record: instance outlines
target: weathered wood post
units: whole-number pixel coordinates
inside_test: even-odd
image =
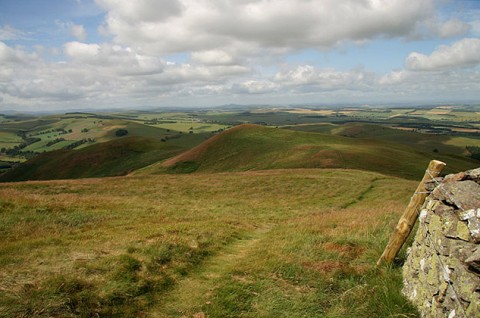
[[[431,160],[424,176],[417,188],[408,205],[400,219],[383,253],[377,262],[377,266],[383,262],[388,263],[392,262],[408,237],[415,224],[418,214],[418,210],[423,204],[428,194],[425,188],[425,183],[431,180],[439,175],[446,165],[445,163],[435,160]]]

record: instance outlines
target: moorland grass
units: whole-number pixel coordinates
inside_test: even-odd
[[[415,187],[415,182],[363,171],[341,170],[296,169],[232,173],[143,176],[0,184],[0,316],[5,317],[90,317],[94,316],[117,317],[174,317],[206,314],[210,317],[369,317],[415,316],[416,312],[400,294],[401,284],[400,267],[375,269],[375,263],[387,241],[390,231]]]
[[[425,168],[432,157],[432,150],[424,151],[389,140],[379,140],[363,138],[353,138],[343,136],[272,128],[255,125],[240,125],[214,137],[194,148],[174,158],[168,160],[162,165],[164,169],[156,165],[153,170],[157,169],[161,172],[216,172],[296,168],[346,168],[367,170],[410,179],[419,179],[423,176]],[[457,171],[470,169],[476,167],[476,162],[472,159],[455,154],[439,154],[437,159],[446,161],[449,171]],[[153,169],[147,169],[148,173]]]
[[[69,150],[64,149],[40,154],[30,160],[0,176],[0,181],[48,180],[112,176],[125,175],[130,172],[158,161],[172,156],[180,152],[183,148],[156,139],[150,138],[129,136],[122,138],[118,138],[109,142],[94,144],[81,149]]]
[[[431,152],[435,149],[438,151],[436,155],[457,154],[462,154],[465,150],[465,146],[476,146],[480,145],[480,139],[473,137],[465,137],[449,135],[432,134],[428,134],[412,131],[404,131],[380,125],[364,123],[350,123],[342,125],[324,124],[317,124],[290,126],[284,128],[295,130],[313,132],[326,133],[343,136],[351,138],[370,139],[374,139],[396,144],[400,144],[408,146],[418,151]]]

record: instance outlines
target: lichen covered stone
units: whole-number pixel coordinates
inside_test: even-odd
[[[480,168],[454,175],[450,175],[435,183],[437,185],[427,199],[421,211],[420,224],[403,269],[404,285],[403,292],[419,310],[422,317],[480,317],[480,172]]]

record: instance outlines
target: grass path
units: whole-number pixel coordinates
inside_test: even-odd
[[[206,261],[202,267],[193,272],[187,277],[177,283],[176,287],[163,298],[159,302],[151,311],[147,316],[156,317],[205,317],[201,311],[201,307],[210,302],[209,298],[217,286],[220,279],[233,271],[237,263],[248,256],[249,251],[271,230],[271,227],[262,227],[251,233],[245,238],[241,239],[230,245],[217,255]]]
[[[375,265],[405,204],[418,183],[368,172],[338,169],[297,169],[232,173],[143,176],[0,184],[0,272],[5,275],[0,293],[0,316],[13,317],[190,317],[246,318],[269,317],[405,317],[416,312],[401,294],[402,277],[400,268],[376,270]]]

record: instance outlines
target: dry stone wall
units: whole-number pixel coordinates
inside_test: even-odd
[[[403,268],[404,286],[403,292],[418,308],[423,317],[480,317],[480,168],[436,179],[426,185],[426,190],[431,192],[420,212],[418,229],[413,243]]]

